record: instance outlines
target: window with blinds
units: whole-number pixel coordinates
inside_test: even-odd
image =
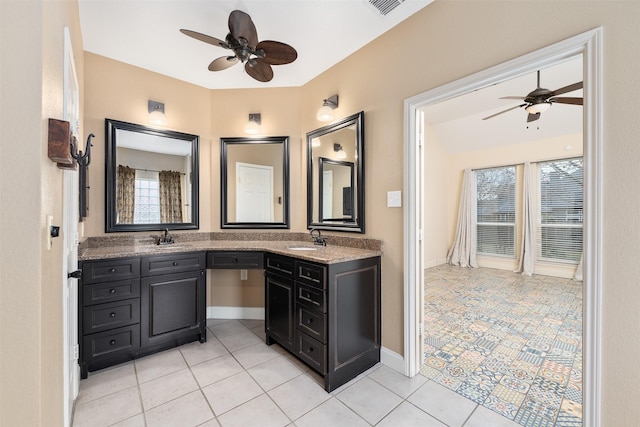
[[[566,160],[538,163],[539,179],[539,223],[538,258],[542,260],[559,261],[578,263],[582,254],[583,236],[583,158],[575,158]]]
[[[516,196],[515,192],[516,170],[515,166],[476,170],[477,194],[477,252],[482,254],[511,256],[515,256],[515,202]]]

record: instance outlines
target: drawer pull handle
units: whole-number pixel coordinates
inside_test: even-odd
[[[233,263],[237,263],[238,261],[238,259],[237,258],[233,258],[232,261]]]
[[[116,292],[116,290],[114,289],[110,289],[109,292],[111,294],[115,294]]]
[[[173,264],[173,266],[178,266],[178,262],[174,261]]]
[[[311,296],[309,293],[305,293],[303,296],[308,299],[312,297]]]
[[[112,274],[116,272],[117,271],[116,268],[111,268],[109,271],[110,274]]]
[[[312,318],[308,318],[307,320],[306,318],[306,323],[309,324],[310,324],[314,321],[313,320]]]
[[[314,349],[313,347],[309,347],[308,351],[309,353],[313,353]]]
[[[116,317],[116,313],[112,312],[111,311],[110,316],[111,318],[115,318]]]
[[[116,340],[111,340],[110,342],[110,346],[111,344],[112,346],[116,344]]]

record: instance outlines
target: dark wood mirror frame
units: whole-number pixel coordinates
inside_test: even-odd
[[[199,229],[199,136],[175,131],[154,128],[142,125],[119,121],[111,119],[105,119],[105,145],[106,149],[105,164],[106,172],[105,187],[105,232],[131,232],[140,231],[163,230],[167,228],[171,230]],[[116,195],[117,183],[116,169],[117,165],[116,153],[117,141],[116,136],[117,130],[125,130],[155,136],[180,140],[191,143],[191,221],[179,223],[129,224],[117,223]]]
[[[364,157],[364,112],[359,112],[331,124],[307,133],[307,228],[361,233],[365,233],[365,218]],[[320,199],[316,202],[314,211],[314,201],[316,197],[320,198],[319,180],[314,186],[314,175],[321,165],[314,165],[313,148],[313,140],[355,125],[355,155],[354,162],[355,176],[353,182],[355,190],[350,193],[355,201],[352,205],[352,221],[333,221],[322,220],[318,208],[320,204]],[[314,220],[314,212],[318,215],[318,220]]]
[[[221,201],[221,228],[226,229],[290,229],[290,223],[289,188],[290,184],[289,179],[289,150],[288,146],[289,138],[285,136],[274,136],[272,137],[257,137],[253,138],[243,137],[225,137],[220,139],[221,158],[221,187],[220,191]],[[234,146],[241,145],[255,145],[258,144],[265,144],[280,145],[282,148],[282,191],[281,201],[282,211],[282,221],[268,222],[241,222],[235,221],[236,217],[231,215],[229,211],[229,189],[228,185],[229,167],[228,163],[229,157],[229,149]]]

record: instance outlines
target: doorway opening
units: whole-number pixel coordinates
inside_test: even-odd
[[[411,377],[418,372],[422,359],[421,342],[423,276],[425,265],[425,243],[430,237],[426,235],[423,217],[424,207],[424,164],[422,151],[424,147],[423,109],[429,106],[564,62],[582,54],[584,71],[583,142],[584,170],[584,239],[583,250],[584,258],[583,279],[583,360],[584,364],[583,389],[583,425],[600,426],[600,362],[599,351],[601,315],[600,311],[601,267],[602,259],[601,250],[602,158],[602,64],[601,56],[602,42],[602,29],[595,29],[551,46],[405,100],[405,322],[405,373]]]

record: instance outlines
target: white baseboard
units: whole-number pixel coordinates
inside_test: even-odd
[[[222,319],[241,319],[264,320],[265,316],[265,309],[262,307],[241,307],[219,306],[207,306],[207,318]]]
[[[405,364],[404,357],[399,354],[384,347],[381,347],[381,363],[394,370],[406,376],[405,368]]]

